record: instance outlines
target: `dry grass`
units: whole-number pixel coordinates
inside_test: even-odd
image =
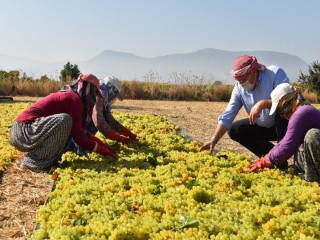
[[[41,173],[36,173],[20,168],[21,159],[17,159],[12,166],[7,169],[3,174],[0,188],[0,196],[4,198],[0,200],[0,239],[28,239],[32,233],[35,226],[36,216],[36,211],[45,201],[51,190],[52,182],[50,175]],[[151,113],[165,116],[173,123],[179,126],[189,134],[201,142],[207,141],[211,138],[217,123],[218,116],[223,112],[228,103],[218,102],[189,102],[183,101],[179,102],[169,101],[125,100],[121,102],[116,102],[114,111],[133,113]],[[250,153],[240,145],[231,140],[225,135],[217,145],[217,150],[234,150],[240,153],[244,153],[250,156]],[[16,100],[36,100],[37,98],[20,98],[13,98]],[[239,114],[238,118],[247,116],[243,110]]]
[[[6,170],[3,176],[0,188],[0,192],[3,199],[0,203],[0,239],[27,239],[32,233],[35,226],[36,216],[36,210],[42,205],[43,205],[50,192],[52,183],[48,174],[40,173],[36,173],[20,168],[21,159],[17,159],[13,164],[13,165]]]
[[[207,101],[226,101],[230,98],[233,87],[232,85],[227,85],[211,83],[210,82],[204,83],[203,79],[200,79],[195,76],[184,76],[182,80],[178,80],[174,83],[166,83],[157,81],[153,77],[147,81],[129,81],[123,80],[121,83],[121,93],[125,99],[137,99],[160,100],[170,100]],[[62,86],[69,83],[58,81],[50,80],[46,78],[38,80],[26,79],[19,79],[18,77],[1,79],[1,73],[0,76],[0,96],[26,96],[43,97],[53,92],[59,91]]]

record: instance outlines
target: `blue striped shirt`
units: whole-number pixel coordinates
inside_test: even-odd
[[[223,125],[229,129],[242,106],[244,106],[246,112],[249,115],[252,108],[258,101],[265,99],[271,99],[270,95],[273,89],[278,85],[282,83],[289,83],[289,79],[284,71],[280,68],[276,66],[272,65],[267,67],[264,71],[259,71],[259,75],[257,85],[255,89],[251,91],[247,91],[242,88],[237,81],[232,92],[231,98],[226,109],[222,115],[218,117],[218,122]],[[270,116],[269,113],[270,109],[263,109],[260,114],[260,117],[255,119],[255,123],[260,126],[269,128],[273,126],[275,122],[274,118],[275,114]]]

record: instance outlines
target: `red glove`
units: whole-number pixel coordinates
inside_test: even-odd
[[[124,144],[127,144],[132,142],[133,140],[129,138],[125,137],[122,136],[118,134],[113,130],[112,129],[108,137],[109,139],[114,140],[118,142],[120,142]]]
[[[100,139],[96,137],[92,134],[89,133],[89,134],[88,138],[93,141],[97,142],[99,144],[106,144],[100,140]]]
[[[257,160],[251,165],[250,165],[249,169],[250,167],[250,172],[253,172],[259,169],[261,169],[272,166],[272,165],[269,159],[269,154],[266,155],[261,158]]]
[[[121,131],[120,133],[123,135],[124,135],[128,137],[134,141],[136,140],[137,136],[131,132],[131,131],[124,127]]]
[[[103,155],[107,155],[115,159],[117,159],[117,157],[115,153],[113,152],[114,151],[111,147],[110,147],[107,145],[110,149],[106,148],[108,147],[106,147],[102,145],[98,144],[96,150],[96,152],[101,154]],[[111,148],[113,151],[112,151],[110,150]]]
[[[106,143],[102,141],[98,138],[91,134],[89,135],[89,139],[98,143],[98,145],[104,146],[103,147],[108,149],[110,152],[115,153],[116,153],[116,151]]]

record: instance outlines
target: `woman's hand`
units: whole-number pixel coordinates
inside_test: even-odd
[[[269,159],[269,155],[268,154],[259,159],[254,162],[254,163],[249,166],[250,170],[250,172],[255,172],[257,170],[269,167],[273,166],[272,165]]]
[[[110,146],[106,144],[102,145],[103,144],[98,144],[96,151],[96,152],[101,154],[103,155],[107,155],[115,159],[117,159],[117,155],[115,154],[115,150],[110,147]]]

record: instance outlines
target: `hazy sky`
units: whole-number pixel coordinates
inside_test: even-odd
[[[86,60],[96,56],[104,50],[111,50],[131,53],[143,57],[155,57],[169,54],[193,52],[203,48],[214,48],[223,50],[240,51],[263,50],[285,52],[300,57],[309,64],[316,60],[320,60],[320,19],[319,14],[320,0],[201,0],[62,0],[0,0],[1,13],[0,18],[0,54],[43,60],[48,62]]]

